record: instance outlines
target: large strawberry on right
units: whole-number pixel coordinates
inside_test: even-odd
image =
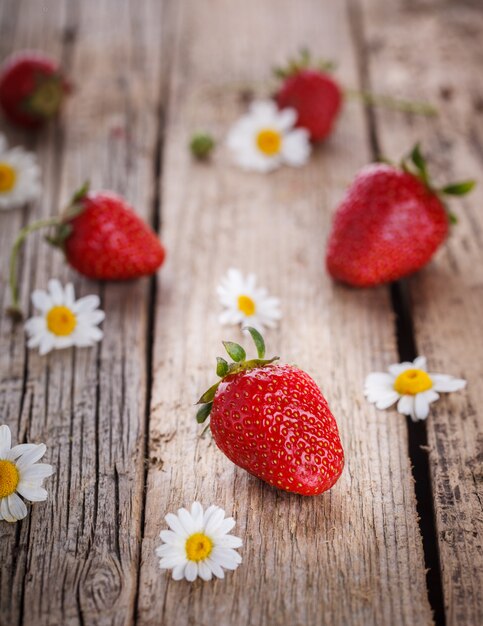
[[[351,185],[336,212],[328,242],[326,264],[329,274],[335,279],[356,287],[368,287],[398,280],[419,270],[427,264],[448,235],[450,224],[456,221],[454,215],[449,212],[443,200],[444,195],[463,196],[475,186],[475,181],[467,181],[451,184],[437,190],[431,183],[425,161],[417,144],[409,156],[398,166],[385,163],[378,163],[367,166],[360,171]]]
[[[306,373],[295,366],[275,363],[279,358],[265,359],[265,343],[259,332],[253,328],[248,328],[257,348],[258,359],[246,360],[245,350],[238,344],[224,341],[225,349],[234,362],[230,363],[218,357],[217,373],[220,378],[199,400],[200,408],[197,415],[198,422],[203,423],[210,415],[210,428],[216,444],[232,462],[276,488],[304,495],[318,495],[331,488],[341,475],[344,465],[344,456],[336,422],[324,397],[314,380]]]

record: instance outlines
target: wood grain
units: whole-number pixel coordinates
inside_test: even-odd
[[[221,145],[212,166],[193,164],[185,147],[192,130],[205,127],[222,141],[228,127],[246,108],[246,91],[268,95],[267,68],[307,44],[317,53],[339,60],[339,77],[350,87],[358,81],[345,4],[312,0],[268,2],[212,0],[209,13],[200,3],[179,2],[163,165],[162,206],[163,236],[171,253],[157,289],[149,450],[150,456],[137,623],[147,625],[163,623],[244,625],[309,624],[428,624],[432,621],[426,594],[423,556],[407,449],[406,424],[398,415],[374,411],[361,396],[365,374],[397,359],[392,316],[388,290],[355,291],[331,284],[323,269],[323,251],[333,209],[356,169],[369,159],[367,130],[360,106],[348,104],[334,136],[317,151],[309,165],[300,170],[285,169],[268,176],[245,174],[231,166]],[[224,338],[241,339],[238,329],[220,329],[215,287],[228,266],[255,272],[272,293],[282,298],[284,318],[278,330],[267,335],[268,348],[307,370],[319,382],[339,422],[348,463],[342,478],[332,491],[319,498],[308,499],[275,491],[232,465],[207,437],[200,440],[192,403],[213,378],[215,358]],[[154,552],[165,514],[195,500],[221,505],[238,521],[235,531],[244,539],[243,564],[236,573],[211,584],[174,582],[158,568]]]
[[[78,294],[100,293],[106,314],[104,341],[97,348],[53,353],[47,359],[26,351],[21,327],[12,330],[9,320],[2,318],[2,381],[0,389],[1,414],[19,441],[46,441],[48,448],[46,459],[56,467],[56,475],[48,481],[49,501],[33,507],[27,520],[14,526],[0,523],[1,597],[0,623],[4,626],[18,624],[123,624],[131,622],[136,592],[143,493],[146,384],[146,339],[148,332],[149,286],[146,281],[100,287],[66,271],[60,253],[51,251],[37,236],[26,246],[21,269],[23,302],[27,305],[31,289],[45,286],[49,277],[74,280]],[[162,5],[155,0],[136,7],[131,3],[114,1],[76,3],[58,1],[45,3],[20,2],[15,20],[8,2],[1,14],[0,41],[11,49],[39,47],[61,58],[77,85],[62,120],[29,144],[36,147],[43,170],[45,191],[41,202],[25,214],[2,214],[2,313],[8,297],[4,280],[8,248],[21,221],[55,213],[85,178],[90,177],[93,188],[106,187],[122,193],[146,219],[150,219],[154,194],[154,163],[158,143]]]
[[[419,352],[427,356],[431,370],[465,377],[469,384],[466,392],[444,396],[434,407],[427,421],[430,465],[435,498],[436,520],[447,624],[457,626],[483,623],[483,603],[481,592],[483,581],[482,433],[483,371],[481,329],[481,312],[483,308],[483,228],[481,175],[483,168],[483,87],[473,68],[482,63],[483,13],[481,4],[368,0],[363,3],[372,88],[377,91],[406,94],[432,101],[438,105],[440,113],[437,119],[417,119],[386,112],[376,113],[377,135],[382,152],[396,159],[418,139],[430,154],[432,171],[441,183],[470,178],[480,179],[476,190],[464,200],[454,200],[452,204],[459,221],[446,245],[427,268],[408,282],[412,304],[416,342]]]

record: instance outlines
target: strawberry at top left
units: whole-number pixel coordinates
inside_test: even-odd
[[[66,95],[70,90],[69,85],[58,62],[42,52],[25,50],[13,54],[5,60],[0,68],[0,105],[7,120],[18,126],[29,129],[36,129],[40,127],[59,112]]]

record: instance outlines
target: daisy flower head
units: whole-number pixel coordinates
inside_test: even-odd
[[[257,287],[257,279],[253,273],[245,277],[239,270],[231,268],[223,278],[217,288],[219,299],[225,309],[220,315],[219,320],[222,325],[228,325],[241,324],[242,327],[251,326],[262,332],[265,327],[271,328],[275,327],[276,323],[282,317],[279,298],[269,296],[265,288]]]
[[[439,392],[451,392],[463,389],[466,385],[466,381],[449,375],[427,372],[426,357],[420,356],[412,362],[404,362],[389,366],[387,373],[372,373],[367,376],[364,389],[364,394],[370,402],[375,404],[377,409],[385,409],[397,402],[397,409],[399,413],[410,416],[413,421],[424,420],[428,417],[430,404],[439,399]]]
[[[236,523],[232,517],[225,518],[225,511],[216,505],[209,506],[205,512],[200,503],[194,501],[189,512],[186,508],[180,508],[176,514],[169,513],[165,518],[171,530],[163,530],[160,534],[163,544],[156,549],[156,553],[160,558],[160,569],[172,569],[172,579],[177,580],[185,579],[190,582],[194,581],[198,576],[205,581],[211,580],[213,576],[224,579],[224,570],[235,570],[242,560],[236,549],[242,546],[242,540],[229,533]]]
[[[235,161],[242,169],[264,172],[269,172],[284,164],[298,167],[305,164],[310,154],[311,149],[308,130],[294,127],[298,116],[294,109],[288,108],[280,110],[272,100],[255,102],[251,104],[249,112],[238,120],[228,133],[227,144],[233,155]]]
[[[4,136],[0,134],[0,210],[4,210],[19,207],[37,198],[41,193],[40,170],[35,155],[19,147],[8,149],[7,143]]]
[[[28,348],[39,348],[39,354],[44,355],[54,349],[60,349],[73,346],[80,347],[88,347],[101,340],[104,334],[97,326],[104,320],[105,316],[104,312],[98,309],[101,299],[96,295],[89,295],[76,300],[73,285],[69,282],[64,289],[58,280],[53,279],[48,282],[48,290],[35,290],[31,297],[33,305],[40,313],[29,319],[24,326],[28,337]]]
[[[27,513],[26,505],[19,495],[31,502],[43,501],[47,499],[47,491],[42,487],[44,479],[52,475],[54,470],[51,465],[38,462],[46,452],[46,446],[42,444],[22,444],[11,447],[11,433],[9,427],[1,424],[0,429],[0,519],[9,522],[15,522],[26,517]]]

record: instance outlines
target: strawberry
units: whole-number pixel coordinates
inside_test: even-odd
[[[321,68],[310,68],[310,57],[308,51],[302,51],[300,59],[290,62],[288,69],[277,69],[276,73],[283,81],[275,96],[279,108],[293,108],[297,113],[297,126],[307,129],[313,142],[317,142],[326,138],[330,133],[341,109],[343,93],[341,87],[328,72],[329,64],[323,64]]]
[[[165,257],[165,250],[153,230],[139,218],[123,198],[109,191],[89,193],[87,183],[74,195],[70,204],[63,216],[39,221],[24,228],[20,233],[12,248],[10,282],[12,290],[13,305],[10,311],[15,315],[19,314],[17,287],[15,283],[15,267],[18,250],[29,233],[44,227],[54,227],[54,234],[47,238],[50,243],[63,249],[68,264],[82,274],[92,279],[105,280],[120,280],[131,279],[152,274],[161,266]]]
[[[225,349],[234,362],[230,363],[218,357],[217,375],[222,378],[201,397],[197,420],[202,424],[210,414],[210,428],[216,444],[227,457],[238,466],[273,486],[288,491],[305,495],[318,495],[331,488],[340,477],[344,464],[344,457],[336,422],[318,386],[308,374],[294,366],[277,364],[278,357],[266,361],[264,340],[258,331],[248,327],[257,349],[259,358],[247,361],[245,351],[240,345],[230,342],[224,342]]]
[[[26,128],[33,129],[40,127],[49,119],[57,114],[62,104],[65,95],[70,89],[56,60],[40,52],[30,51],[22,51],[11,56],[5,61],[0,69],[0,105],[6,117],[13,123]]]
[[[427,264],[448,235],[450,222],[454,222],[455,218],[447,209],[442,200],[442,195],[464,195],[474,187],[474,181],[466,181],[435,189],[430,182],[425,160],[417,144],[409,156],[403,160],[400,167],[391,164],[379,163],[367,166],[360,171],[351,185],[336,212],[328,242],[326,261],[327,270],[333,278],[357,287],[367,287],[397,280],[417,271]]]

